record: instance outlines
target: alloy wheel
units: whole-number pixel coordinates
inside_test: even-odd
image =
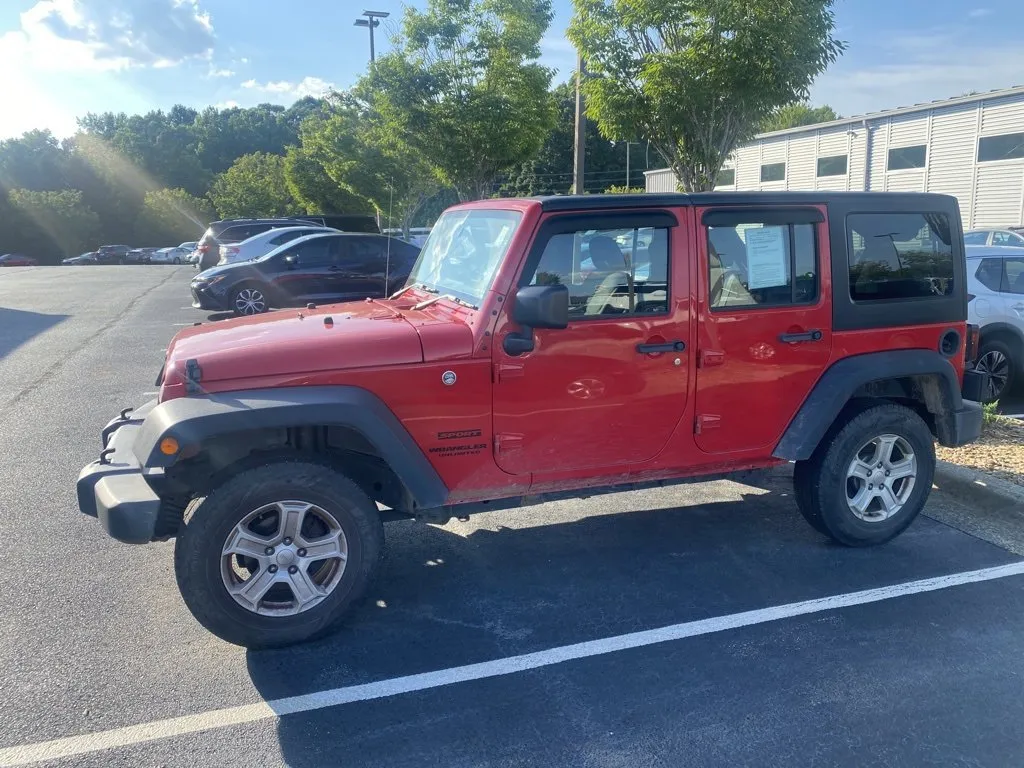
[[[1003,394],[1009,379],[1010,371],[1010,359],[999,350],[993,349],[980,356],[975,365],[975,369],[980,372],[988,374],[988,383],[986,393],[988,402],[996,400]]]
[[[855,516],[866,522],[879,522],[887,519],[898,513],[907,502],[914,489],[918,472],[917,459],[911,446],[905,438],[892,434],[884,434],[874,438],[863,445],[848,466],[846,482],[846,498],[848,506]]]
[[[254,288],[244,288],[236,294],[234,305],[237,312],[242,315],[252,315],[264,312],[267,308],[266,301],[261,291]]]
[[[223,585],[233,600],[248,611],[264,616],[294,615],[309,610],[324,600],[339,584],[345,571],[348,557],[348,543],[340,524],[335,517],[320,506],[299,500],[284,500],[262,506],[250,512],[234,527],[224,543],[221,558],[221,573]]]

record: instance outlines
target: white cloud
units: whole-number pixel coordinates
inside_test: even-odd
[[[244,88],[254,90],[269,94],[299,98],[310,96],[321,97],[335,89],[335,85],[319,77],[308,76],[297,82],[283,81],[269,81],[261,84],[254,79],[247,80],[240,84]]]
[[[0,59],[15,58],[36,68],[47,70],[119,70],[134,66],[169,67],[191,58],[210,57],[215,40],[210,16],[201,10],[198,0],[40,0],[20,16],[20,28],[0,36]]]
[[[214,104],[215,108],[220,110],[236,108],[240,107],[239,102],[230,99],[225,101]]]
[[[237,73],[233,70],[225,68],[217,68],[211,67],[207,76],[210,78],[224,78],[233,76]]]
[[[988,8],[979,7],[971,10],[968,14],[969,18],[982,18],[990,15],[993,13],[992,9]]]
[[[967,43],[952,29],[932,29],[917,34],[882,41],[878,50],[865,50],[860,53],[865,58],[884,62],[887,54],[890,63],[880,63],[859,67],[845,66],[843,58],[817,80],[812,90],[811,101],[817,104],[829,104],[841,114],[850,116],[954,97],[973,91],[981,92],[1024,84],[1024,50],[1016,45],[980,45]],[[894,62],[892,52],[897,52],[899,57]]]

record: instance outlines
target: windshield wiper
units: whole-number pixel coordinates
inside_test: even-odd
[[[454,296],[449,294],[440,295],[434,296],[419,303],[412,308],[415,310],[421,310],[436,303],[442,299],[447,299],[459,305],[476,310],[478,307]]]

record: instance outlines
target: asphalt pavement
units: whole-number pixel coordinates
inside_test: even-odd
[[[904,535],[884,547],[854,551],[829,544],[801,520],[782,473],[487,513],[440,527],[404,522],[387,524],[388,554],[381,580],[367,604],[331,638],[293,649],[252,653],[219,641],[193,622],[175,590],[170,543],[133,547],[108,539],[96,522],[77,513],[73,485],[79,469],[99,452],[99,429],[120,409],[149,399],[164,350],[176,330],[208,317],[188,307],[189,267],[14,268],[0,273],[0,550],[5,570],[0,595],[0,768],[60,754],[48,766],[565,766],[1021,764],[1024,760],[1024,565],[1015,553],[937,521],[969,518],[971,508],[937,490],[924,515]]]

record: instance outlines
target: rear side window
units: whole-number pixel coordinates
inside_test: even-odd
[[[964,241],[966,245],[985,245],[987,242],[988,232],[975,232],[965,234]]]
[[[277,246],[282,245],[298,238],[311,234],[317,233],[320,230],[309,229],[311,230],[300,230],[285,232],[269,239],[270,244]]]
[[[863,213],[848,215],[847,222],[850,296],[855,301],[895,301],[951,296],[954,290],[954,268],[951,227],[948,215],[940,213]]]
[[[818,258],[814,225],[809,223],[778,224],[774,223],[751,222],[725,226],[708,226],[709,292],[711,309],[716,310],[777,306],[813,303],[818,297]]]
[[[1003,269],[1001,259],[990,258],[988,259],[982,259],[975,274],[976,277],[981,284],[993,291],[1000,291],[1000,286],[1002,279]]]

